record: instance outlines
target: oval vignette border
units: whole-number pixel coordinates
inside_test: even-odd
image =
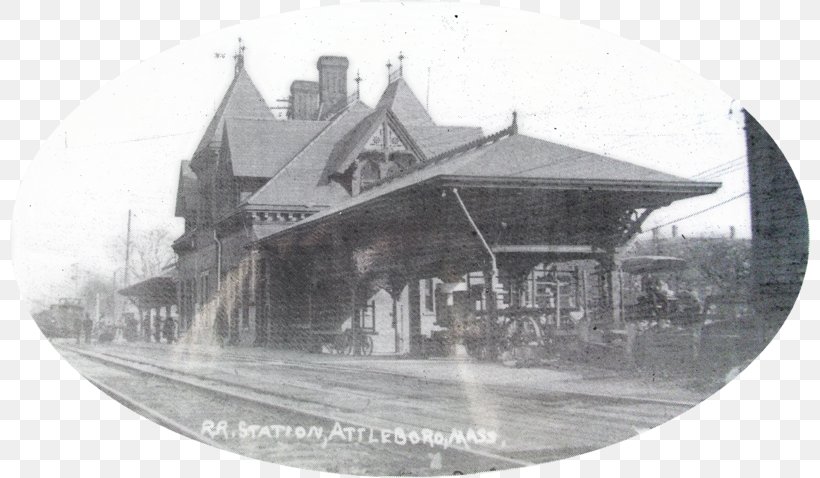
[[[3,355],[3,419],[14,424],[2,436],[1,458],[12,474],[101,476],[125,474],[129,467],[138,475],[175,474],[198,476],[315,476],[319,473],[256,461],[185,439],[121,407],[79,376],[40,335],[40,331],[27,314],[19,321],[21,307],[10,259],[10,219],[19,180],[40,145],[78,104],[128,68],[182,42],[240,23],[280,13],[340,3],[331,1],[227,1],[122,3],[122,7],[101,1],[40,1],[0,6],[0,21],[6,24],[0,47],[4,73],[0,137],[5,159],[0,164],[0,271],[0,325]],[[817,31],[820,7],[809,10],[809,2],[760,0],[760,8],[736,1],[689,3],[650,1],[593,2],[481,1],[482,4],[520,9],[585,24],[639,43],[687,66],[741,102],[777,140],[800,180],[811,220],[818,217],[810,188],[820,177],[819,162],[799,159],[816,152],[812,105],[803,108],[800,100],[817,97],[820,79],[809,67],[818,42],[800,38],[801,32]],[[813,369],[820,328],[808,324],[820,293],[813,272],[816,266],[810,258],[803,289],[795,307],[776,338],[741,376],[695,409],[640,436],[576,458],[505,472],[504,476],[568,475],[601,476],[638,474],[747,476],[776,474],[794,477],[809,471],[814,453],[800,442],[817,438],[817,393],[806,386],[820,377]]]

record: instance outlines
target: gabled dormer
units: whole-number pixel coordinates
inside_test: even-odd
[[[424,151],[417,143],[404,123],[403,117],[412,124],[428,128],[436,126],[402,78],[398,78],[388,85],[374,112],[363,120],[338,144],[330,156],[326,170],[326,180],[338,182],[352,195],[357,195],[360,191],[385,178],[399,174],[415,164],[426,161],[427,157]]]

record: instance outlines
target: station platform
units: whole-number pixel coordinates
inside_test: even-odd
[[[493,388],[531,393],[570,393],[674,402],[698,403],[712,394],[690,389],[677,382],[661,382],[652,377],[637,377],[631,374],[597,368],[589,365],[563,363],[559,365],[522,368],[512,368],[497,362],[485,362],[462,358],[456,359],[439,358],[427,359],[379,356],[362,357],[319,354],[259,347],[233,346],[222,347],[196,344],[168,344],[133,342],[134,343],[83,344],[79,346],[99,352],[125,356],[142,357],[178,368],[199,371],[212,370],[231,371],[236,375],[248,377],[275,370],[277,366],[300,366],[331,372],[335,370],[347,372],[358,371],[365,375],[383,376],[386,382],[408,378],[448,385],[461,384],[465,387],[478,386],[485,390]]]

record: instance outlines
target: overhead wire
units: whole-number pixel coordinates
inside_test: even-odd
[[[65,149],[75,149],[99,147],[141,142],[189,135],[198,132],[198,130],[192,130],[190,131],[182,132],[133,138],[118,141],[114,141],[102,143],[83,144],[76,146],[67,145]]]
[[[708,207],[678,218],[674,220],[663,223],[641,232],[641,234],[647,233],[661,228],[687,220],[702,214],[734,201],[750,194],[748,190],[739,194],[718,203],[712,205]]]

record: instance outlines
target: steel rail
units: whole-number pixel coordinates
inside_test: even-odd
[[[166,373],[150,370],[146,367],[163,368],[153,364],[142,363],[138,365],[132,365],[141,362],[117,356],[115,360],[104,355],[67,346],[66,349],[90,359],[118,367],[129,369],[138,373],[150,375],[178,384],[186,385],[210,393],[214,393],[256,405],[284,410],[290,413],[313,417],[322,420],[335,422],[361,428],[383,429],[383,426],[364,423],[357,420],[302,409],[280,403],[275,403],[223,388],[218,388],[188,379],[173,376]],[[532,466],[535,462],[512,458],[486,451],[454,445],[447,449],[455,451],[509,463],[518,466]],[[197,379],[210,381],[237,388],[244,388],[260,394],[267,392],[237,384],[224,381],[210,377],[197,377]],[[141,408],[154,413],[161,422],[170,424],[169,428],[186,427],[150,409],[140,406]],[[186,373],[166,368],[165,369],[177,374]],[[199,440],[199,435],[194,433],[194,439]],[[133,404],[133,400],[125,398],[129,402]]]
[[[103,392],[126,407],[147,418],[188,438],[199,441],[219,449],[225,449],[222,445],[206,436],[200,434],[193,430],[189,427],[153,409],[130,398],[98,380],[85,376],[86,379]]]
[[[365,372],[371,374],[397,377],[411,379],[420,379],[416,376],[404,373],[385,370],[363,369],[336,364],[329,362],[322,362],[316,365],[299,362],[283,360],[267,360],[263,359],[249,360],[245,357],[237,353],[233,353],[228,357],[242,360],[248,363],[287,367],[316,371],[323,371],[334,370],[353,373],[360,373]],[[683,407],[688,409],[696,406],[701,402],[629,395],[596,393],[561,389],[552,389],[551,391],[579,398],[602,399],[641,404],[652,404]],[[104,355],[108,355],[123,360],[131,360],[135,362],[179,373],[175,369],[114,354],[100,352]],[[464,383],[442,378],[424,377],[424,382],[445,384]],[[486,385],[490,388],[502,388],[506,390],[514,389],[525,391],[527,390],[511,385]],[[189,355],[208,355],[200,352],[185,352]],[[219,380],[208,376],[208,380]],[[70,345],[66,347],[75,350]]]

